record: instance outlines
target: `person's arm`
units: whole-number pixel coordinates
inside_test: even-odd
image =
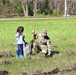
[[[16,40],[19,40],[19,33],[16,33],[15,38],[16,36]]]

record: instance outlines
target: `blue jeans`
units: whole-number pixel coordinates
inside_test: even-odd
[[[23,57],[23,44],[18,44],[18,49],[16,53],[17,57],[18,56],[22,55]]]

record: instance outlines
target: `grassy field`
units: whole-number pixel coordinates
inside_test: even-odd
[[[39,70],[44,71],[49,71],[57,67],[60,69],[61,69],[65,66],[68,66],[73,64],[76,63],[76,56],[71,53],[76,51],[76,18],[72,19],[74,18],[64,18],[62,19],[32,19],[16,20],[4,20],[0,21],[0,52],[8,50],[12,50],[12,54],[14,54],[14,57],[2,57],[2,58],[0,57],[0,70],[8,70],[11,74],[12,75],[19,75],[20,72],[26,72],[26,71],[30,73],[32,75],[35,71]],[[48,30],[48,34],[51,40],[52,44],[52,50],[55,51],[59,51],[60,53],[56,55],[55,53],[52,58],[43,58],[44,54],[40,53],[41,54],[35,54],[31,55],[31,56],[30,60],[29,58],[25,59],[26,58],[21,59],[17,59],[16,60],[15,55],[17,48],[17,46],[12,45],[16,43],[15,35],[16,31],[16,30],[18,26],[23,26],[24,28],[25,29],[23,34],[25,35],[25,41],[29,42],[30,41],[32,37],[31,35],[31,31],[35,28],[35,23],[36,25],[36,33],[38,33],[42,31],[42,29],[46,29]],[[9,60],[13,62],[10,64],[2,64],[1,62],[4,60]],[[71,72],[63,74],[57,74],[60,75],[74,75],[74,72]]]

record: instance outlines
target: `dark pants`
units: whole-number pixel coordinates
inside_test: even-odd
[[[16,53],[16,55],[21,56],[19,55],[23,55],[23,44],[18,44],[18,49]]]

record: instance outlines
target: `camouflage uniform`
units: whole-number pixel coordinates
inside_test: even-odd
[[[45,55],[50,55],[51,53],[52,48],[51,50],[52,47],[50,39],[47,35],[47,31],[45,30],[42,31],[42,32],[36,35],[35,33],[34,36],[34,40],[32,40],[32,44],[31,45],[34,49],[36,52],[43,51],[41,52],[45,53]],[[31,49],[31,51],[32,51],[32,50]]]
[[[38,44],[41,49],[42,52],[46,54],[44,55],[50,55],[52,50],[52,47],[50,39],[47,35],[47,31],[45,29],[41,32],[43,33],[38,34]]]

